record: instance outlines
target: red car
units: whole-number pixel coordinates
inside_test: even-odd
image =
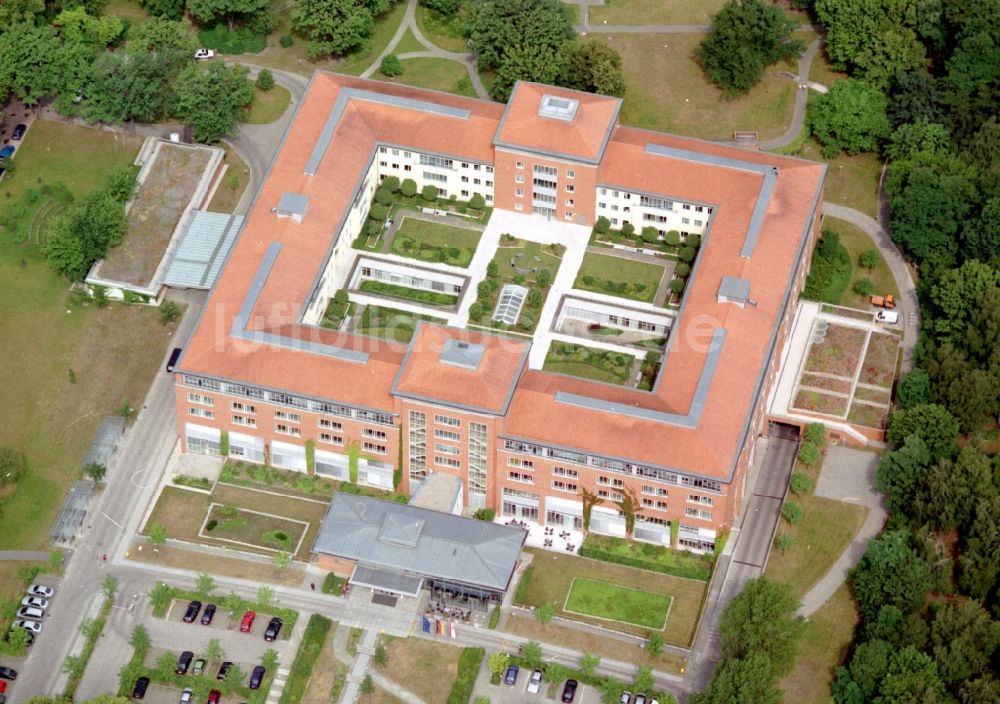
[[[255,611],[247,611],[244,615],[241,622],[240,627],[240,631],[245,633],[251,631],[256,615]]]
[[[221,696],[221,692],[216,689],[212,689],[209,694],[207,701],[207,704],[219,704]]]

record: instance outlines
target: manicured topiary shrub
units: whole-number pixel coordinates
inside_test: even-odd
[[[381,187],[392,193],[397,193],[400,189],[400,181],[398,177],[394,176],[388,176],[381,182]]]
[[[609,231],[611,223],[609,219],[603,216],[598,217],[593,229],[595,233],[600,234],[605,234]]]
[[[664,240],[665,244],[671,246],[675,246],[679,245],[680,241],[680,233],[675,230],[671,230],[666,233]]]
[[[437,199],[438,195],[438,187],[428,184],[421,189],[421,195],[422,199],[428,202],[431,202]]]
[[[380,72],[387,77],[394,77],[402,74],[404,70],[403,66],[398,57],[394,54],[389,54],[383,58],[380,67]]]
[[[404,197],[411,197],[415,195],[417,190],[416,182],[412,179],[406,179],[401,182],[400,191]]]

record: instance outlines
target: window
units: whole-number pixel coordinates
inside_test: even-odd
[[[404,158],[409,159],[413,158],[412,157],[412,153],[408,151],[405,151],[403,154]]]
[[[343,427],[341,422],[328,420],[329,419],[319,419],[319,426],[320,428],[336,430],[342,430]]]
[[[534,484],[534,478],[532,475],[518,472],[512,472],[514,471],[508,473],[508,479],[512,481],[529,484]]]
[[[250,404],[246,404],[239,402],[233,402],[231,407],[232,411],[240,413],[244,413],[254,415],[257,413],[255,405]]]
[[[525,182],[524,179],[524,175],[522,174],[519,174],[515,175],[515,183],[522,184]]]
[[[491,201],[493,200],[493,196],[491,194],[487,194],[485,197],[486,201],[490,202]]]
[[[703,221],[698,219],[694,219],[694,225],[697,226],[701,226],[703,225]]]
[[[464,176],[461,176],[461,182],[464,183],[469,183],[469,178],[470,177],[462,175]]]
[[[444,454],[453,455],[460,455],[461,453],[460,448],[440,443],[435,443],[434,448],[435,452],[439,452]]]
[[[214,419],[214,412],[203,408],[192,407],[188,410],[189,415],[207,419]]]
[[[275,418],[279,420],[285,420],[294,423],[300,423],[300,415],[296,413],[287,412],[283,411],[275,411]]]
[[[277,433],[291,436],[296,437],[300,437],[301,434],[299,428],[290,426],[283,424],[275,424],[275,430]]]
[[[188,393],[188,400],[190,403],[203,404],[201,405],[213,406],[214,402],[212,398],[201,394],[195,393]]]
[[[575,191],[575,188],[573,184],[568,184],[564,187],[566,191],[571,193]]]
[[[518,458],[508,458],[508,466],[512,467],[516,467],[529,470],[534,470],[534,464],[532,460],[525,460]]]
[[[385,440],[387,437],[387,433],[384,431],[365,428],[362,431],[362,436],[376,439]]]
[[[516,168],[519,169],[523,169],[524,167],[524,163],[520,161],[517,161],[516,164]]]
[[[334,435],[329,433],[320,433],[319,438],[321,442],[329,444],[338,445],[343,445],[343,436]]]
[[[381,147],[379,147],[379,152],[383,154],[387,153],[387,148],[383,146]]]
[[[573,170],[567,170],[566,175],[568,179],[574,179],[575,177],[575,171]]]
[[[461,427],[461,422],[459,419],[447,416],[441,415],[435,415],[434,420],[435,424],[457,427]]]
[[[370,452],[383,455],[387,454],[387,450],[386,445],[369,442],[363,442],[363,451]]]
[[[565,468],[557,466],[552,468],[552,474],[556,476],[560,476],[572,478],[578,478],[579,474],[578,470]]]
[[[474,171],[480,171],[482,167],[480,164],[475,164],[473,168]]]
[[[598,476],[597,481],[598,485],[612,486],[616,488],[620,488],[624,487],[624,480],[617,478],[612,478],[605,476]]]
[[[422,175],[425,180],[446,183],[448,179],[446,175],[436,173],[432,172],[424,171]]]
[[[412,165],[408,164],[405,164],[403,168],[404,171],[408,172],[412,171]]]
[[[238,415],[232,415],[232,423],[235,425],[253,428],[257,428],[257,423],[256,419]]]
[[[395,149],[395,148],[391,150],[391,155],[394,156],[399,156],[399,149]]]
[[[682,224],[686,224],[684,225],[690,224],[690,219],[686,217],[682,217],[681,220]]]
[[[524,189],[520,188],[516,188],[518,189],[515,189],[515,196],[518,197],[523,197],[524,193]]]
[[[553,489],[576,494],[578,490],[578,486],[577,484],[560,480],[553,480],[552,485]]]
[[[573,212],[571,211],[567,211],[563,217],[567,220],[572,220],[574,216]]]
[[[643,497],[641,500],[642,506],[645,508],[650,508],[655,510],[667,511],[667,502],[655,500]]]
[[[673,202],[659,197],[642,195],[640,198],[640,206],[670,211],[673,209]]]
[[[473,181],[473,185],[481,185],[482,179],[478,178],[474,178]]]
[[[491,180],[486,180],[485,183],[486,187],[493,187],[493,181]]]
[[[486,166],[485,169],[486,173],[493,173],[493,169],[494,170],[492,166]]]
[[[696,518],[700,520],[712,520],[712,513],[713,512],[689,507],[685,509],[685,516],[687,517]]]
[[[453,168],[453,160],[447,158],[431,155],[421,154],[419,160],[420,165],[440,168],[451,169]]]
[[[460,461],[449,457],[445,457],[435,456],[434,460],[436,465],[454,468],[461,468],[461,464]]]
[[[461,190],[461,195],[464,197],[469,197],[469,191],[467,190]]]
[[[557,177],[558,172],[556,168],[540,165],[533,165],[533,173],[537,175],[544,175],[553,177]]]
[[[710,497],[693,494],[689,494],[687,497],[687,503],[693,503],[711,507],[714,505],[714,500]]]
[[[574,206],[574,199],[568,198],[564,202],[567,207],[571,207]]]
[[[439,439],[455,441],[460,441],[461,437],[459,433],[451,431],[440,429],[435,429],[434,434],[435,438]]]
[[[607,204],[604,202],[599,202],[598,204],[598,208],[601,209],[605,209],[607,208]]]
[[[647,485],[643,485],[641,492],[643,494],[655,496],[661,496],[665,497],[668,496],[668,491],[664,488]]]
[[[523,203],[517,201],[514,205],[515,210],[518,211],[523,211],[524,208]]]
[[[611,492],[603,489],[599,489],[597,493],[599,497],[607,499],[614,501],[622,501],[624,497],[618,492]]]
[[[470,164],[462,161],[461,166],[464,169],[468,169],[470,166]]]

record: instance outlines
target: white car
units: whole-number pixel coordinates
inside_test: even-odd
[[[876,315],[877,322],[882,322],[888,324],[897,324],[899,315],[898,311],[880,309]]]
[[[41,620],[44,616],[44,612],[42,609],[30,606],[22,606],[17,612],[16,617],[19,618]]]
[[[31,596],[39,596],[47,598],[50,598],[54,596],[54,589],[50,587],[39,584],[34,584],[26,589],[26,593]]]
[[[22,620],[17,620],[12,624],[12,628],[17,628],[26,630],[33,634],[40,634],[42,628],[42,624],[36,621]]]
[[[197,60],[206,60],[211,59],[215,57],[215,51],[210,49],[204,48],[200,48],[195,51],[194,58]]]
[[[44,598],[36,596],[26,596],[21,600],[21,605],[25,607],[32,607],[44,610],[48,608],[49,602]]]
[[[542,680],[542,671],[539,669],[535,669],[530,676],[527,687],[527,692],[530,694],[534,694],[539,691]]]

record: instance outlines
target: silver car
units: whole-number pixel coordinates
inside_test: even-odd
[[[49,603],[47,599],[36,596],[26,596],[21,600],[21,605],[25,607],[32,607],[44,610],[48,608]]]
[[[39,596],[47,598],[54,596],[54,589],[45,585],[37,584],[33,584],[26,589],[26,594],[33,596]]]
[[[17,611],[16,618],[40,620],[44,617],[44,611],[40,608],[29,606],[23,606]]]
[[[185,688],[182,692],[179,700],[179,704],[191,704],[193,697],[193,690],[190,688]]]
[[[23,620],[17,620],[12,624],[12,628],[17,628],[26,630],[35,635],[40,634],[42,627],[41,623],[37,621]]]
[[[538,693],[542,679],[543,671],[539,669],[535,669],[530,676],[527,687],[527,692],[530,694]]]

